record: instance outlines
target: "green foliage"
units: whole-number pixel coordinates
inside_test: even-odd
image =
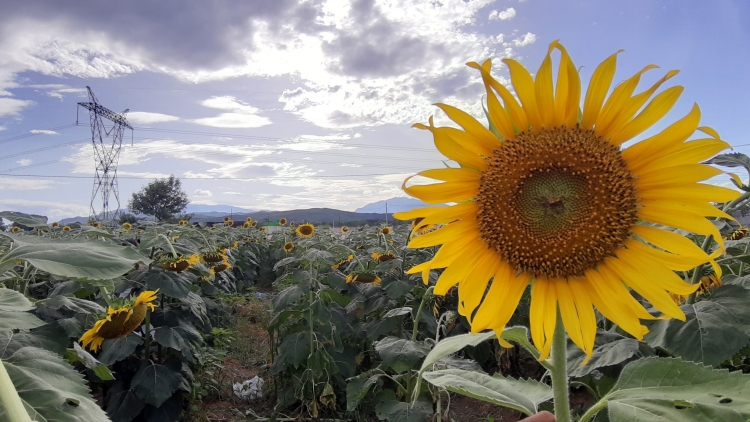
[[[188,196],[181,188],[181,181],[172,174],[169,178],[157,179],[149,183],[138,192],[133,193],[128,205],[130,211],[137,213],[153,216],[158,220],[166,220],[171,218],[174,214],[184,210],[189,202]]]

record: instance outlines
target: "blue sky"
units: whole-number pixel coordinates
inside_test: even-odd
[[[702,109],[702,124],[712,126],[740,152],[750,153],[745,126],[749,106],[750,8],[745,1],[555,1],[539,0],[345,1],[341,0],[216,2],[224,7],[204,8],[202,2],[129,2],[114,7],[93,2],[20,3],[0,0],[0,46],[0,208],[48,215],[51,219],[88,214],[94,164],[86,110],[80,108],[76,127],[76,102],[86,101],[85,86],[90,85],[103,105],[115,111],[131,109],[127,117],[136,130],[126,134],[119,166],[121,204],[151,179],[176,174],[194,203],[222,204],[259,209],[291,209],[323,206],[351,210],[376,201],[404,194],[399,188],[405,176],[443,164],[427,133],[409,127],[434,114],[439,124],[448,123],[431,104],[442,101],[465,109],[480,117],[483,88],[475,71],[464,67],[465,62],[492,58],[495,76],[507,81],[508,74],[500,59],[515,57],[535,72],[552,41],[558,39],[567,47],[586,84],[597,64],[620,48],[626,51],[618,57],[617,82],[650,63],[660,65],[643,79],[643,87],[675,68],[682,72],[666,85],[684,85],[686,91],[663,125],[683,116],[696,101]]]

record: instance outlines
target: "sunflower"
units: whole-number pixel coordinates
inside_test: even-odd
[[[122,224],[122,227],[123,231],[127,232],[131,230],[133,226],[132,225],[131,223],[127,222],[126,222]]]
[[[299,237],[306,238],[310,238],[313,236],[315,232],[315,228],[313,224],[307,223],[306,223],[299,225],[300,226],[296,229],[296,233]]]
[[[373,260],[375,260],[379,262],[384,262],[392,260],[398,258],[392,252],[388,251],[382,254],[381,254],[377,252],[372,253],[371,256]]]
[[[625,149],[621,146],[657,123],[672,107],[683,90],[680,86],[668,88],[646,103],[659,87],[678,72],[670,71],[646,91],[633,95],[642,74],[656,66],[648,66],[620,84],[607,96],[616,68],[617,52],[600,64],[594,72],[579,115],[581,84],[576,67],[562,45],[554,41],[535,78],[517,61],[505,59],[519,102],[507,89],[490,75],[491,61],[467,64],[480,71],[486,90],[490,130],[460,109],[438,103],[438,107],[463,129],[419,124],[415,127],[431,131],[438,151],[460,164],[461,168],[442,168],[418,173],[443,183],[405,187],[407,193],[430,204],[456,203],[447,207],[421,208],[395,215],[404,221],[424,216],[423,224],[443,224],[439,229],[409,241],[412,248],[443,245],[431,260],[414,267],[409,273],[421,272],[426,282],[431,268],[445,268],[437,282],[434,293],[442,295],[458,284],[459,312],[470,320],[472,333],[491,328],[500,333],[507,323],[527,286],[531,284],[530,329],[543,361],[549,356],[558,311],[571,340],[591,357],[596,333],[596,319],[593,307],[640,341],[647,331],[639,319],[654,319],[630,293],[628,286],[668,317],[686,320],[683,311],[670,299],[670,294],[692,294],[700,286],[686,284],[673,270],[686,271],[708,262],[720,273],[714,258],[723,251],[720,233],[707,217],[732,218],[709,203],[735,200],[739,192],[701,182],[722,172],[700,162],[729,147],[712,128],[699,127],[700,111],[696,104],[686,116],[660,132]],[[710,256],[690,240],[662,226],[714,237],[720,248]],[[557,48],[562,56],[554,89],[551,54]],[[709,136],[687,140],[697,130]]]
[[[391,234],[392,230],[390,227],[386,226],[379,230],[379,233],[381,233],[385,235],[387,235]]]
[[[167,259],[163,260],[161,264],[163,269],[174,272],[181,272],[185,270],[194,266],[200,262],[201,257],[196,254],[185,257],[181,256],[175,259]]]
[[[82,344],[84,348],[89,347],[90,350],[97,351],[104,340],[120,338],[129,334],[139,327],[146,315],[147,308],[154,310],[156,306],[152,303],[156,298],[157,291],[144,291],[136,298],[134,302],[129,302],[115,309],[109,306],[107,315],[98,320],[91,329],[84,333],[79,340]]]
[[[295,225],[295,222],[293,221],[288,224],[292,227],[296,226]]]
[[[16,226],[17,227],[13,227],[11,230],[12,233],[16,233],[20,231],[20,228]]]
[[[243,223],[242,227],[246,229],[251,227],[251,223],[250,222],[246,222],[244,223]]]
[[[221,272],[227,269],[231,268],[231,264],[227,263],[229,262],[226,262],[213,266],[208,271],[212,274],[216,274]]]
[[[69,231],[71,230],[70,226],[66,226],[68,225],[62,227],[63,232],[64,231]]]
[[[234,221],[230,220],[229,221],[225,221],[226,226],[231,227],[233,227],[234,223]]]
[[[418,217],[420,218],[415,218],[412,222],[411,227],[412,231],[411,232],[412,235],[420,235],[428,233],[434,229],[434,225],[425,225],[421,224],[423,217]]]
[[[253,218],[251,217],[247,217],[246,220],[247,223],[251,223],[253,220]]]
[[[60,223],[58,222],[53,222],[51,226],[54,228],[56,228],[60,226]]]
[[[349,230],[350,229],[346,226],[342,226],[340,229],[341,232],[343,233],[347,233]]]
[[[354,257],[351,253],[348,257],[337,262],[330,267],[333,269],[337,269],[345,266],[349,264],[354,258]]]
[[[232,220],[231,219],[230,217],[225,217],[224,216],[223,221],[226,223]]]
[[[227,256],[221,253],[204,253],[201,259],[207,263],[212,263],[221,262],[225,260],[226,257]]]
[[[252,221],[251,225],[252,227],[256,227],[258,222],[256,221]]]
[[[261,232],[265,232],[266,231],[266,227],[264,226],[265,227],[261,227],[260,230]]]
[[[748,228],[743,227],[735,230],[726,237],[723,239],[728,240],[740,240],[745,237],[748,233]]]
[[[188,221],[184,220],[180,220],[178,223],[179,226],[185,226],[189,224]]]
[[[368,271],[369,272],[363,272],[348,274],[345,280],[346,283],[357,282],[368,283],[372,283],[373,286],[377,286],[381,284],[382,280],[377,276],[373,273]]]
[[[286,218],[282,218],[279,220],[279,224],[283,226],[286,225],[287,221],[287,219]]]
[[[294,248],[294,244],[291,242],[286,242],[283,247],[284,251],[288,253],[292,251]]]

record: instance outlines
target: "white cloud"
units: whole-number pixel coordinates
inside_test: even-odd
[[[203,198],[210,197],[212,196],[212,192],[208,190],[196,189],[193,196],[197,198]]]
[[[0,131],[3,131],[7,129],[6,127],[2,126],[0,126]]]
[[[163,122],[176,121],[181,119],[179,117],[166,114],[149,112],[139,112],[129,112],[126,116],[127,120],[131,123],[138,124],[150,124]]]
[[[30,131],[30,133],[35,134],[57,135],[59,135],[59,133],[55,131],[51,130],[47,130],[41,129],[43,130],[36,129],[34,129]]]
[[[54,181],[46,180],[23,179],[17,178],[6,178],[0,177],[0,190],[17,190],[21,191],[30,190],[42,190],[51,188],[55,183]],[[4,201],[0,201],[1,204]]]
[[[34,104],[34,102],[29,100],[21,100],[13,98],[3,97],[0,100],[0,117],[5,116],[17,116],[22,109]]]
[[[528,32],[521,37],[514,40],[513,44],[518,47],[523,47],[531,44],[535,42],[537,38],[535,34]]]
[[[16,163],[22,166],[27,166],[31,164],[32,162],[32,160],[30,159],[21,159],[17,161],[16,162]]]
[[[77,97],[82,98],[87,98],[87,94],[88,92],[86,88],[56,88],[58,89],[53,89],[44,93],[50,97],[57,98],[62,101],[63,99],[63,94],[77,94]]]
[[[193,123],[206,126],[224,128],[255,128],[265,126],[271,124],[271,122],[268,118],[251,114],[231,113],[222,113],[217,116],[190,120]]]
[[[489,20],[510,20],[516,16],[516,10],[512,7],[511,7],[503,11],[498,12],[498,10],[492,10],[489,16]]]
[[[201,102],[203,103],[200,104],[206,107],[230,111],[235,113],[256,114],[261,110],[250,105],[243,101],[239,100],[232,96],[215,96]]]
[[[244,194],[240,192],[236,192],[231,191],[227,192],[222,192],[222,194],[227,195],[242,195]]]
[[[21,212],[44,215],[48,217],[48,221],[55,221],[63,218],[75,216],[87,216],[89,213],[89,207],[68,202],[41,201],[37,200],[17,199],[9,199],[5,198],[0,200],[0,206],[3,208],[9,208]],[[0,179],[0,186],[2,186],[2,182]]]

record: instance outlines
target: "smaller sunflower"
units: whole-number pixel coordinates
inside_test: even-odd
[[[246,229],[251,227],[251,223],[246,221],[247,222],[243,223],[242,227]]]
[[[295,225],[295,222],[293,221],[288,224],[292,227],[296,226]]]
[[[731,233],[726,237],[723,239],[728,240],[739,240],[745,237],[748,233],[748,228],[742,227],[743,228],[739,228]]]
[[[390,227],[386,226],[381,229],[380,229],[379,233],[381,233],[385,235],[389,235],[392,233],[392,229]]]
[[[226,221],[225,224],[229,227],[233,227],[234,223],[234,221],[230,220],[228,221]]]
[[[287,219],[286,218],[282,218],[279,220],[279,224],[283,226],[284,225],[286,225],[287,221]]]
[[[126,222],[122,224],[122,227],[123,231],[127,232],[131,230],[133,226],[132,225],[131,223],[127,222]]]
[[[294,248],[294,244],[291,242],[286,242],[283,247],[284,251],[288,253],[292,251]]]
[[[299,226],[296,231],[296,233],[299,237],[306,238],[310,238],[314,235],[315,231],[315,228],[313,224],[307,223],[306,223],[299,225]]]
[[[207,253],[202,255],[202,260],[208,263],[213,263],[222,262],[226,257],[226,256],[220,253]]]
[[[251,217],[247,217],[245,221],[248,223],[251,223],[253,220],[253,218]]]
[[[92,351],[97,351],[100,347],[103,341],[107,339],[113,339],[125,337],[139,327],[145,318],[148,309],[154,310],[156,306],[152,303],[156,298],[157,291],[144,291],[133,301],[131,300],[115,309],[109,307],[106,315],[98,320],[93,327],[82,335],[79,340],[82,344],[84,348],[88,348]]]
[[[201,257],[195,254],[188,256],[181,256],[177,258],[166,258],[161,261],[162,266],[165,270],[173,272],[181,272],[185,270],[194,266],[200,262]]]
[[[368,272],[363,272],[353,273],[348,275],[345,280],[346,283],[356,282],[367,283],[372,283],[373,286],[377,286],[381,284],[382,280],[372,272],[366,271]]]
[[[346,226],[342,226],[340,229],[342,233],[347,233],[349,230],[350,229]]]
[[[332,269],[338,269],[347,265],[354,259],[354,256],[350,254],[347,258],[341,260],[331,266]]]
[[[252,221],[251,225],[253,226],[251,227],[256,227],[258,223],[256,222],[258,221]]]
[[[397,256],[392,253],[393,252],[388,251],[382,254],[381,254],[377,252],[372,253],[371,256],[373,259],[379,262],[384,262],[392,260],[397,258]]]
[[[16,233],[20,231],[20,228],[18,227],[13,227],[11,230],[12,233]]]
[[[190,223],[186,220],[180,220],[178,223],[179,226],[185,226],[189,224]]]
[[[70,226],[66,226],[68,225],[62,227],[63,232],[64,231],[69,231],[71,230]]]
[[[364,250],[366,248],[365,245],[359,245],[354,249],[359,250]]]
[[[55,228],[59,227],[60,225],[60,223],[58,222],[54,222],[53,224],[52,222],[52,227]]]
[[[211,267],[209,271],[212,274],[216,274],[226,270],[232,267],[228,262],[224,262],[222,263]]]
[[[229,217],[224,217],[223,220],[225,223],[231,221],[231,218]]]
[[[212,226],[211,228],[210,226],[210,230],[216,230],[216,227]]]
[[[266,227],[261,227],[260,230],[261,232],[265,232],[266,231]]]

